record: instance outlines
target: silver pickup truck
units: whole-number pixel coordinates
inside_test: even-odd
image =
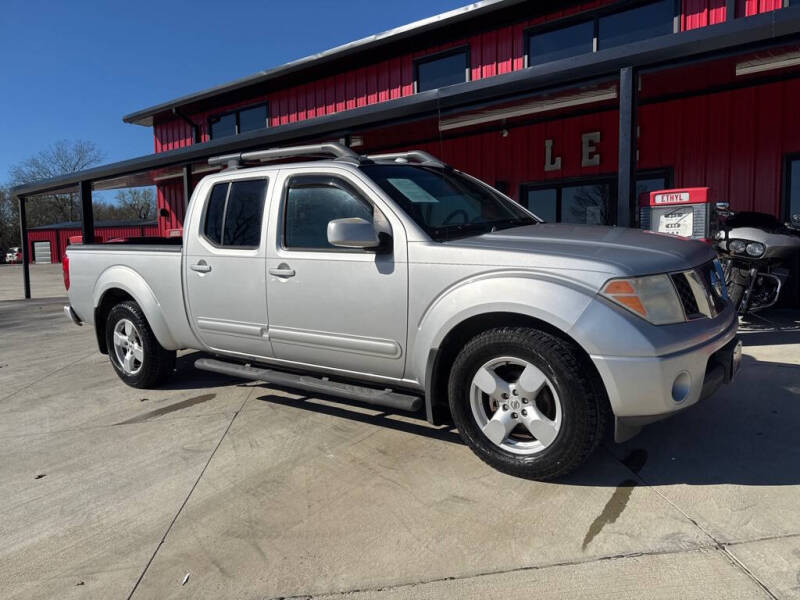
[[[643,426],[691,406],[733,377],[741,356],[736,320],[713,250],[703,243],[623,228],[546,223],[492,188],[420,151],[363,157],[338,143],[259,151],[219,157],[209,162],[227,168],[200,181],[187,210],[183,238],[175,244],[72,245],[68,250],[69,318],[95,327],[98,344],[124,383],[137,387],[158,386],[173,372],[177,349],[196,349],[212,355],[196,361],[197,368],[398,410],[423,411],[433,425],[453,420],[465,442],[487,463],[509,474],[540,479],[562,476],[585,461],[612,424],[617,442],[630,438]]]

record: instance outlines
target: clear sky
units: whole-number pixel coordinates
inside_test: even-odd
[[[223,2],[200,0],[138,0],[134,2],[115,0],[3,0],[0,12],[0,185],[7,180],[9,167],[59,139],[86,139],[95,141],[110,162],[153,152],[151,129],[121,122],[124,114],[296,59],[322,50],[467,4],[467,0],[245,0]]]

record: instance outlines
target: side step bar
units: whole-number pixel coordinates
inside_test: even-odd
[[[334,382],[321,378],[278,371],[212,359],[203,358],[196,361],[194,366],[198,369],[251,380],[260,381],[299,390],[360,401],[366,403],[403,411],[414,412],[420,410],[423,404],[421,397],[392,391],[388,389],[377,389],[350,384]]]

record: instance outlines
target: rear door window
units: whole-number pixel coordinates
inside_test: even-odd
[[[228,247],[256,247],[260,244],[262,220],[267,184],[266,180],[249,180],[232,182],[226,207],[222,245]]]
[[[265,179],[245,180],[217,184],[213,187],[207,204],[203,230],[204,237],[217,246],[228,248],[252,248],[260,246],[264,207],[268,182],[266,178]]]

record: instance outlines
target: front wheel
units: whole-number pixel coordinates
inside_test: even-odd
[[[580,466],[596,448],[604,433],[606,410],[599,391],[593,383],[578,349],[566,341],[536,329],[515,327],[493,329],[480,334],[467,343],[454,362],[449,381],[449,399],[452,416],[463,439],[480,458],[493,467],[511,475],[532,479],[545,480],[563,476]]]
[[[158,342],[138,304],[132,300],[115,305],[109,312],[106,323],[106,340],[110,361],[117,374],[127,385],[137,388],[152,388],[165,381],[173,372],[176,359],[176,352],[167,350]]]
[[[738,314],[745,314],[749,307],[749,298],[745,304],[744,299],[749,285],[750,273],[749,269],[741,269],[732,265],[729,267],[726,284],[729,298]]]

